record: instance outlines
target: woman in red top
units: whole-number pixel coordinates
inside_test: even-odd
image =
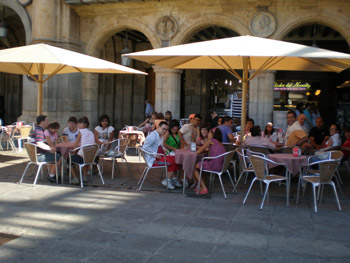
[[[346,140],[342,146],[342,149],[344,156],[343,160],[348,160],[350,153],[350,129],[349,127],[345,127],[347,128],[344,128],[344,132],[345,138]]]

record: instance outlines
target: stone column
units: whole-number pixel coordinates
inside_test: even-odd
[[[272,122],[273,115],[274,93],[275,71],[265,71],[254,78],[250,81],[249,85],[249,113],[248,111],[249,118],[251,118],[255,121],[255,125],[260,125],[261,129],[263,130],[267,122]]]
[[[180,114],[180,110],[181,76],[182,70],[165,68],[158,66],[153,66],[156,77],[156,81],[155,102],[155,111],[164,113],[168,110],[172,112],[172,117],[179,120]]]

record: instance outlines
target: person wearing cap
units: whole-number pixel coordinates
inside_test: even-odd
[[[276,133],[273,127],[273,123],[269,122],[268,122],[265,127],[264,133],[264,137],[270,140],[271,142],[276,143],[278,138],[278,136],[277,131]]]
[[[193,142],[196,142],[197,138],[199,135],[199,126],[201,122],[202,119],[200,115],[198,114],[192,114],[189,116],[190,122],[190,123],[184,125],[180,130],[183,140],[183,145],[190,145],[192,141]]]

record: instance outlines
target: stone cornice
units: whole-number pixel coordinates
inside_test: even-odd
[[[144,2],[157,1],[159,2],[161,0],[65,0],[66,4],[77,5],[84,5],[97,4],[114,3],[118,3],[135,2]]]

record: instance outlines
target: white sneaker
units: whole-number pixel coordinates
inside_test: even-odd
[[[182,185],[178,180],[177,178],[172,178],[171,181],[172,181],[172,185],[179,188],[183,186]]]
[[[168,184],[168,189],[173,190],[175,189],[174,185],[172,184],[172,180],[170,179],[164,179],[162,182],[162,186],[163,184],[166,188]]]

